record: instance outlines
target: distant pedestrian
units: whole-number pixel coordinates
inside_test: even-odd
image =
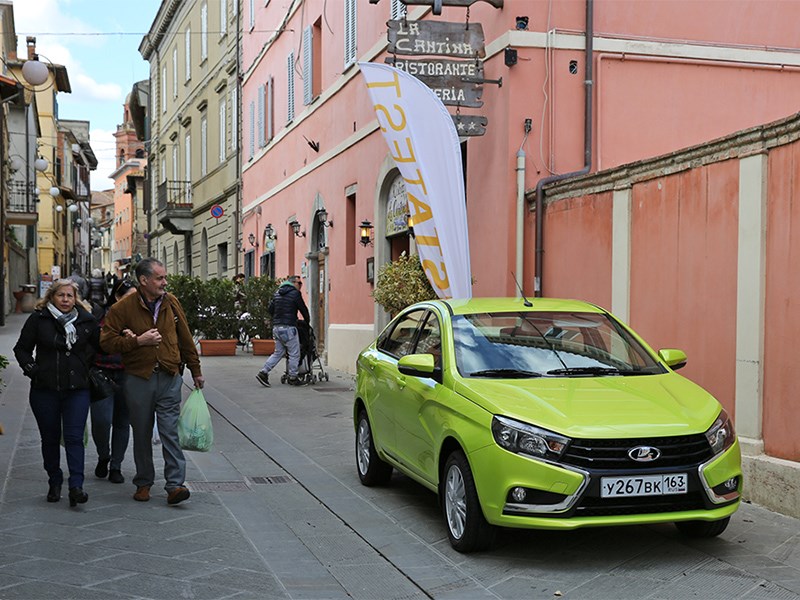
[[[99,307],[105,307],[107,302],[108,294],[106,288],[106,283],[104,278],[100,269],[93,269],[89,283],[89,298],[94,308]]]
[[[79,293],[82,300],[89,300],[90,290],[89,285],[85,278],[84,278],[80,269],[77,265],[73,267],[71,275],[68,278],[77,284]]]
[[[90,406],[91,420],[91,432],[98,456],[98,462],[95,469],[95,476],[99,478],[108,478],[111,483],[124,483],[121,467],[128,445],[130,436],[130,421],[124,393],[124,368],[121,353],[108,354],[98,351],[94,364],[117,386],[111,396],[92,402]],[[129,280],[121,280],[108,302],[109,307],[126,296],[137,292],[135,287]],[[104,314],[100,322],[102,328],[105,318]],[[133,336],[132,332],[125,330],[126,335]]]
[[[184,311],[176,297],[166,292],[166,270],[163,264],[154,258],[145,258],[137,264],[134,273],[139,292],[124,298],[113,305],[106,316],[101,336],[102,349],[109,353],[121,353],[126,372],[124,388],[133,432],[134,457],[136,472],[133,482],[137,488],[133,498],[138,501],[148,501],[155,476],[152,445],[153,426],[157,419],[164,460],[164,473],[169,504],[177,504],[189,498],[190,492],[185,486],[186,461],[178,440],[177,429],[181,400],[182,366],[186,364],[192,374],[196,388],[203,388],[204,381],[196,348]],[[135,335],[127,336],[124,330],[129,330]]]
[[[293,385],[299,385],[298,374],[300,355],[300,344],[297,326],[298,320],[297,313],[300,312],[306,322],[310,321],[309,313],[301,293],[302,282],[298,276],[292,276],[283,282],[275,293],[267,309],[272,316],[273,336],[275,343],[275,351],[267,360],[262,368],[256,375],[257,380],[265,387],[270,387],[268,376],[270,371],[275,367],[287,352],[289,357],[288,372],[288,384]]]
[[[69,474],[68,484],[70,506],[87,502],[88,494],[83,491],[84,475],[84,449],[83,436],[89,409],[89,391],[88,368],[98,347],[99,325],[81,299],[77,284],[69,279],[59,279],[52,284],[25,323],[14,349],[15,355],[25,375],[31,379],[30,404],[40,432],[43,463],[48,476],[47,502],[57,502],[61,496],[63,473],[60,467],[60,440],[63,436]]]

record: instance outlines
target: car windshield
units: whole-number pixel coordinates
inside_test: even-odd
[[[462,376],[505,378],[546,377],[581,377],[659,374],[665,371],[625,329],[606,314],[583,312],[531,312],[513,313],[481,313],[454,316],[452,321],[457,365]]]

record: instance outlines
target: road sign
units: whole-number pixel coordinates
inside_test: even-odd
[[[216,204],[212,206],[210,210],[211,216],[217,219],[221,218],[224,214],[224,210],[222,206]]]

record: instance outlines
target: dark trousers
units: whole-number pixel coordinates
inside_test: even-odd
[[[123,386],[125,373],[121,370],[105,370],[105,372],[119,387],[113,395],[91,403],[90,407],[91,417],[91,431],[93,440],[96,446],[99,460],[104,461],[110,461],[109,469],[114,470],[120,470],[128,446],[130,435],[130,421]]]
[[[60,391],[31,388],[30,393],[30,404],[40,430],[43,465],[48,474],[49,484],[61,485],[63,481],[63,473],[60,467],[60,442],[62,431],[69,472],[68,488],[83,488],[84,476],[84,432],[89,409],[89,389]]]

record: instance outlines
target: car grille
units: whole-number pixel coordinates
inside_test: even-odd
[[[574,516],[595,516],[628,515],[651,513],[675,512],[704,509],[705,505],[701,492],[695,491],[678,497],[674,496],[635,497],[623,498],[614,498],[584,497],[577,508]]]
[[[654,469],[661,470],[665,468],[691,466],[703,462],[712,457],[712,451],[704,434],[654,438],[590,439],[573,439],[559,462],[590,470],[599,470]],[[637,446],[649,446],[657,448],[662,453],[659,458],[650,462],[637,462],[628,457],[628,451]]]

